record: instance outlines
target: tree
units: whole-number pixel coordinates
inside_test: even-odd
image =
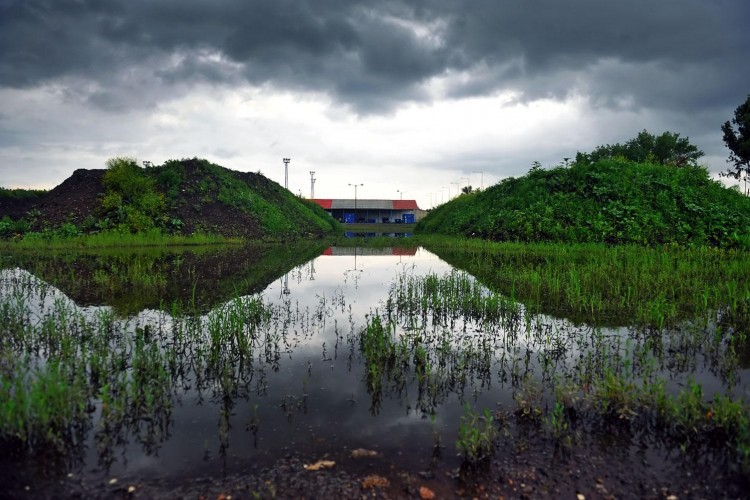
[[[688,138],[681,138],[679,133],[674,133],[667,131],[658,136],[651,134],[644,129],[634,138],[623,144],[603,145],[597,147],[592,153],[584,153],[578,152],[576,156],[576,162],[589,164],[605,158],[623,157],[629,160],[639,162],[649,162],[658,164],[679,166],[696,165],[698,158],[702,157],[705,153],[690,143]]]
[[[730,154],[727,162],[734,163],[734,167],[729,169],[723,175],[732,177],[736,179],[744,179],[745,185],[745,194],[749,194],[747,187],[748,176],[750,176],[750,95],[748,95],[746,101],[738,106],[735,110],[732,122],[728,121],[723,124],[721,128],[723,135],[723,141],[730,150]],[[732,125],[736,126],[736,130]]]
[[[462,194],[470,194],[474,191],[471,185],[468,185],[462,188],[461,187]]]

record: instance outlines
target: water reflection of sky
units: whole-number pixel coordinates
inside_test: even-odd
[[[324,325],[310,338],[296,346],[292,353],[282,356],[278,371],[264,369],[265,394],[253,393],[246,399],[235,400],[231,413],[228,446],[223,457],[217,430],[220,424],[220,403],[209,396],[201,402],[192,393],[185,394],[174,412],[171,438],[159,448],[159,458],[147,455],[136,445],[128,446],[126,463],[116,462],[108,473],[136,476],[186,474],[242,470],[252,464],[296,452],[314,456],[339,452],[343,457],[357,447],[410,456],[413,463],[426,465],[432,457],[433,426],[454,436],[454,426],[464,409],[455,401],[439,413],[434,424],[414,408],[408,394],[394,398],[384,398],[374,415],[356,345],[346,341],[366,325],[365,315],[370,314],[387,298],[390,285],[400,273],[447,273],[451,267],[424,249],[373,249],[333,248],[314,260],[295,269],[268,287],[261,295],[271,304],[289,303],[293,310],[315,310],[323,300],[330,305]],[[257,415],[258,435],[247,429],[249,423]],[[420,444],[405,450],[404,443]]]
[[[418,408],[418,384],[412,373],[402,390],[385,387],[381,398],[374,398],[368,389],[357,337],[370,315],[382,309],[393,283],[405,275],[421,276],[430,273],[442,276],[451,272],[451,266],[424,249],[402,248],[365,249],[333,247],[273,282],[260,295],[269,306],[302,314],[303,322],[290,321],[285,327],[284,350],[277,364],[267,364],[258,353],[251,381],[238,395],[227,397],[216,383],[199,395],[194,388],[177,390],[170,418],[169,436],[152,449],[131,436],[128,442],[117,447],[110,469],[97,468],[96,421],[87,441],[87,457],[79,472],[98,477],[173,477],[240,472],[289,454],[299,453],[312,457],[327,455],[335,459],[343,459],[355,448],[377,449],[416,471],[426,468],[431,461],[436,435],[447,448],[442,457],[451,466],[458,465],[454,444],[465,401],[480,409],[512,405],[513,382],[502,370],[511,364],[524,367],[518,373],[550,378],[570,374],[596,337],[608,342],[633,336],[631,329],[603,330],[548,317],[537,318],[547,338],[557,338],[567,351],[542,373],[539,343],[526,333],[510,344],[504,331],[496,325],[486,331],[458,320],[452,327],[465,338],[488,336],[492,345],[491,378],[484,382],[470,379],[462,389],[440,395],[433,420]],[[677,367],[668,360],[657,367],[675,388],[690,377],[698,377],[707,394],[726,391],[726,385],[703,357],[696,355],[687,364]],[[43,296],[35,296],[33,285],[25,288],[34,315],[41,316],[58,301],[67,301],[63,294],[47,285]],[[157,324],[168,329],[172,319],[162,312],[144,311],[124,321],[128,330],[147,324]],[[747,395],[748,370],[740,370],[734,393]],[[34,279],[18,270],[3,271],[0,281]],[[87,315],[94,316],[99,308],[91,307],[82,311]],[[320,311],[320,320],[309,320]]]

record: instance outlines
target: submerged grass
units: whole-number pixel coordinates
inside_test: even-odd
[[[419,237],[420,243],[457,268],[466,270],[490,287],[538,312],[570,317],[576,321],[607,325],[630,325],[634,323],[661,329],[686,319],[710,320],[720,310],[722,316],[737,316],[737,309],[747,308],[750,303],[750,252],[700,247],[695,248],[622,246],[615,247],[598,244],[532,244],[502,243],[442,237]]]

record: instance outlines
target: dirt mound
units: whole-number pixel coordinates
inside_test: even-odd
[[[200,232],[252,239],[268,236],[277,237],[311,235],[320,235],[330,230],[320,218],[327,219],[327,214],[316,213],[276,183],[259,174],[233,171],[197,158],[166,162],[163,166],[146,169],[142,174],[153,180],[157,193],[163,198],[164,208],[160,214],[150,214],[155,226],[171,232],[186,234]],[[119,213],[105,211],[102,201],[107,190],[104,185],[105,169],[92,170],[78,169],[65,181],[50,191],[36,197],[0,196],[0,219],[7,216],[14,220],[25,219],[34,231],[59,228],[62,224],[72,223],[85,232],[114,227],[118,224],[123,210],[128,211],[131,207],[122,207]]]
[[[78,169],[67,179],[38,200],[31,209],[39,211],[33,228],[38,229],[56,227],[67,222],[79,225],[83,223],[86,218],[95,217],[95,211],[100,203],[100,197],[104,191],[103,181],[105,170],[96,170]]]

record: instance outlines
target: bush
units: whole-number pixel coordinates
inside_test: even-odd
[[[154,180],[146,175],[138,165],[135,159],[120,157],[107,160],[108,169],[104,176],[104,184],[106,191],[102,201],[102,206],[107,223],[119,228],[121,231],[138,232],[150,230],[158,226],[157,221],[164,207],[163,196],[157,192]]]

